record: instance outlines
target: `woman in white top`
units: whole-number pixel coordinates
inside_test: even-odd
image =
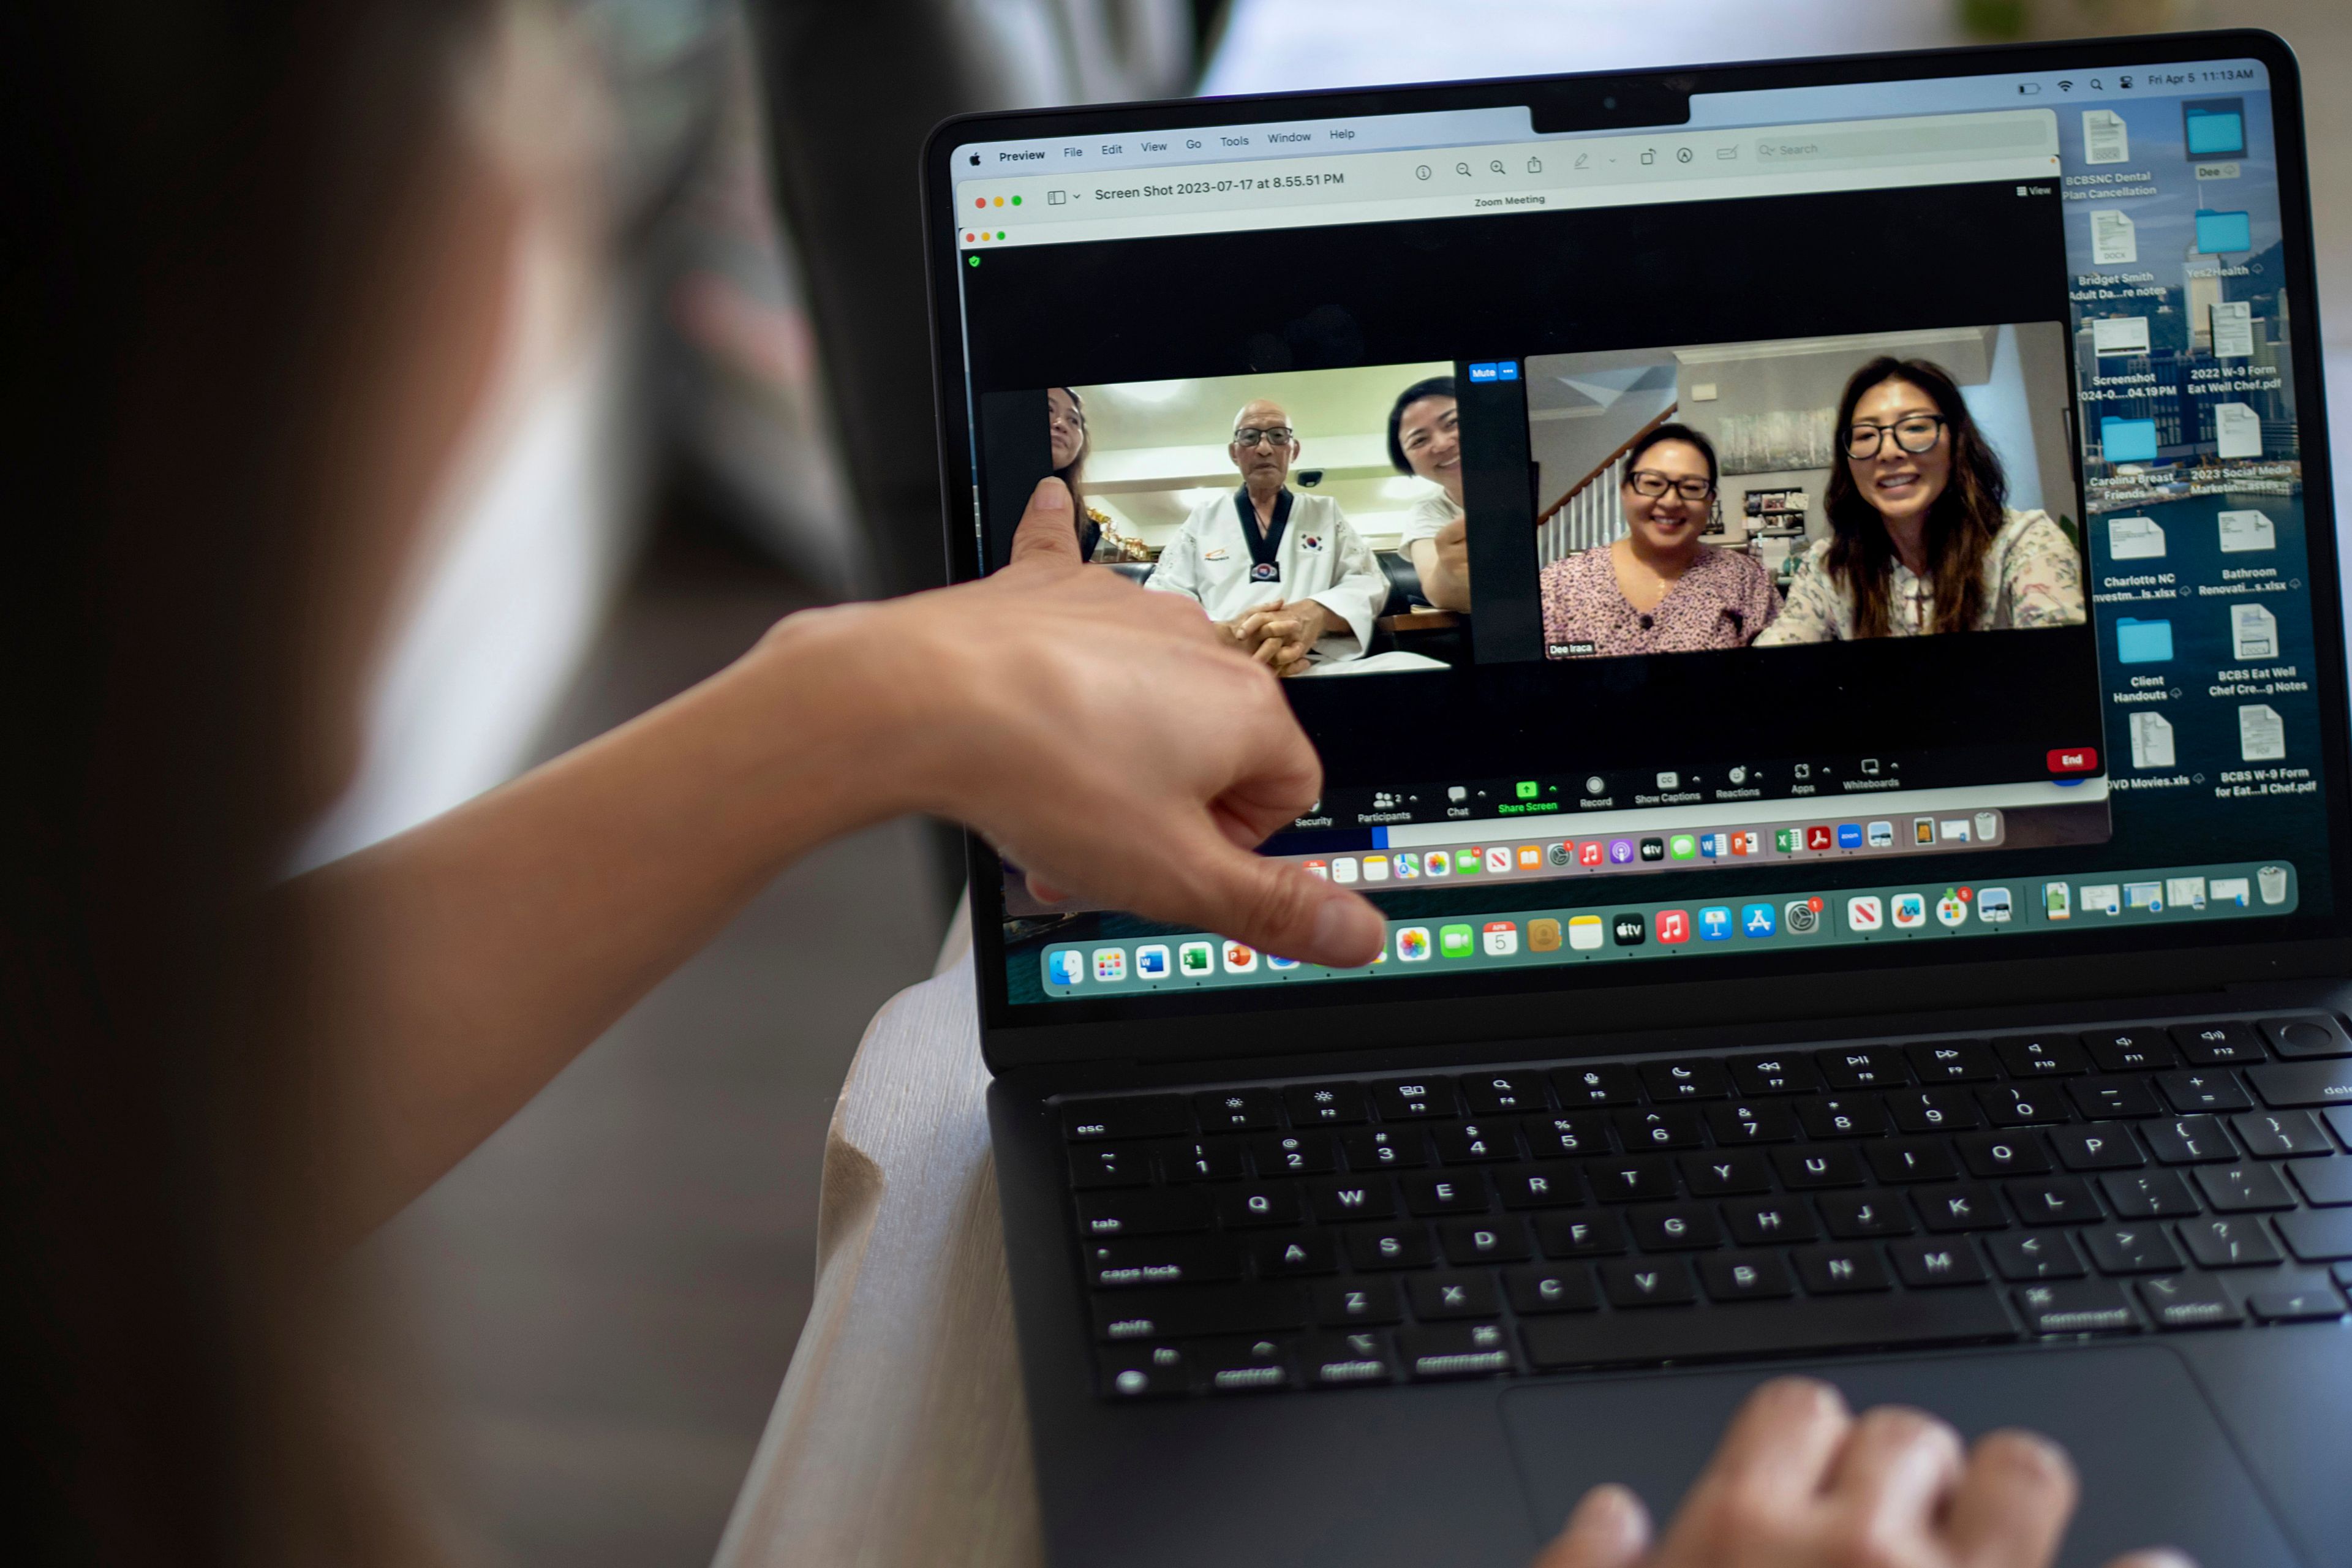
[[[1416,501],[1401,532],[1398,548],[1416,568],[1423,595],[1433,606],[1465,612],[1471,607],[1458,429],[1458,405],[1454,376],[1430,377],[1406,387],[1392,406],[1388,427],[1389,456],[1398,471],[1433,481],[1441,489]]]
[[[1756,646],[2084,624],[2085,608],[2080,551],[2043,510],[2019,511],[2006,507],[2006,476],[1948,374],[1927,361],[1878,358],[1864,365],[1848,381],[1835,419],[1843,458],[1831,471],[1825,507],[1832,535],[1810,546],[1790,585],[1785,606]]]

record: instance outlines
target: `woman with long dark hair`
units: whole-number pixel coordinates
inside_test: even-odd
[[[1828,480],[1825,509],[1832,533],[1810,547],[1790,586],[1786,608],[1758,642],[1764,645],[2079,625],[2085,617],[2080,552],[2045,511],[2009,509],[2005,472],[1949,374],[1928,361],[1879,357],[1852,375],[1838,404],[1834,427],[1841,456]]]
[[[1424,598],[1436,608],[1466,611],[1472,606],[1461,467],[1458,400],[1454,376],[1441,375],[1423,379],[1406,387],[1394,401],[1388,421],[1388,453],[1398,472],[1428,479],[1439,488],[1413,504],[1400,532],[1398,550],[1414,565]]]
[[[1087,504],[1083,485],[1083,471],[1089,447],[1083,401],[1072,387],[1057,386],[1047,389],[1049,442],[1053,477],[1060,479],[1070,493],[1081,558],[1091,563],[1143,562],[1150,559],[1148,549],[1139,542],[1119,531],[1108,515]]]

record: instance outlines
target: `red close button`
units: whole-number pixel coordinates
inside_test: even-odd
[[[2054,773],[2077,773],[2095,771],[2098,765],[2098,753],[2095,748],[2072,748],[2047,752],[2046,763],[2049,771]]]

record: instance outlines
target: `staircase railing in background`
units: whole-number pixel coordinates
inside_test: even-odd
[[[1539,565],[1616,540],[1625,530],[1620,494],[1627,455],[1653,431],[1674,417],[1677,405],[1670,405],[1608,456],[1600,466],[1571,487],[1539,515],[1538,521]]]

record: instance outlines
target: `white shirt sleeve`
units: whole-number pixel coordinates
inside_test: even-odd
[[[1463,510],[1442,489],[1423,497],[1412,506],[1400,530],[1398,550],[1410,553],[1410,546],[1417,542],[1434,539],[1446,525],[1463,515]]]
[[[1181,594],[1206,606],[1205,585],[1202,580],[1197,528],[1198,510],[1163,550],[1144,586],[1149,590]]]
[[[1328,526],[1334,552],[1332,585],[1308,595],[1347,624],[1352,638],[1328,634],[1318,643],[1318,651],[1324,658],[1339,659],[1360,658],[1369,647],[1376,620],[1391,592],[1390,579],[1379,565],[1376,555],[1333,503]]]

